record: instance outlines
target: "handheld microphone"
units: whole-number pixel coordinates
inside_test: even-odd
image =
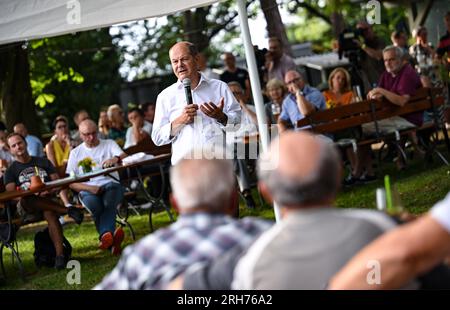
[[[188,105],[193,104],[192,94],[191,89],[191,81],[189,78],[185,78],[182,82],[184,87],[185,93],[186,101]]]

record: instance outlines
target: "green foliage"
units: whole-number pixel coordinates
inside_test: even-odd
[[[100,106],[118,103],[118,92],[121,80],[118,73],[120,56],[112,42],[112,38],[109,33],[109,28],[104,29],[96,30],[33,41],[29,44],[30,76],[33,98],[38,108],[38,114],[42,115],[41,130],[46,133],[50,130],[49,125],[57,115],[66,115],[70,121],[77,110],[86,109],[94,119],[99,112]]]
[[[56,97],[52,94],[41,93],[36,97],[35,104],[39,106],[40,108],[44,108],[47,104],[48,103],[52,103]]]
[[[346,27],[355,28],[358,21],[364,20],[370,12],[365,8],[366,2],[356,3],[349,0],[320,1],[310,0],[302,1],[290,1],[288,4],[288,11],[299,16],[299,22],[288,26],[288,33],[290,41],[311,41],[315,50],[322,53],[325,49],[331,50],[331,42],[333,38],[331,20],[330,18],[333,12],[341,13]],[[375,33],[387,43],[390,43],[390,34],[398,27],[404,27],[407,23],[406,7],[399,5],[391,5],[388,7],[381,4],[381,23],[373,26]]]
[[[290,42],[304,42],[308,41],[313,43],[313,48],[314,52],[318,53],[322,53],[327,50],[331,50],[331,44],[332,38],[330,25],[323,20],[317,17],[312,17],[308,19],[304,16],[306,18],[303,18],[304,22],[297,24],[288,26],[287,29],[288,38]]]
[[[204,52],[213,60],[218,60],[220,55],[223,51],[223,46],[214,46],[210,43],[212,38],[220,34],[221,38],[221,43],[226,44],[238,36],[237,29],[238,23],[235,1],[225,1],[213,5],[171,15],[159,19],[143,20],[115,27],[114,43],[122,53],[121,60],[125,69],[124,74],[133,80],[171,72],[171,67],[168,52],[171,46],[179,41],[186,40],[194,43]],[[253,16],[257,11],[256,1],[248,1],[249,7],[249,17]],[[124,43],[125,38],[128,43]]]

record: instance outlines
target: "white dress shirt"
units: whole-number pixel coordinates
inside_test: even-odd
[[[445,229],[450,233],[450,192],[445,198],[433,206],[433,207],[430,212],[432,217]]]
[[[156,145],[162,145],[172,143],[172,164],[176,164],[183,156],[194,148],[202,148],[224,142],[224,126],[214,119],[207,116],[198,108],[195,122],[184,126],[174,137],[170,137],[171,131],[171,122],[181,115],[186,104],[184,88],[182,82],[178,81],[159,93],[157,98],[155,116],[151,137]],[[192,90],[192,94],[193,102],[199,106],[207,102],[211,102],[218,105],[222,96],[224,98],[224,105],[223,112],[228,116],[227,125],[234,125],[240,123],[241,115],[241,110],[239,105],[226,83],[213,79],[208,79],[201,74],[199,83],[196,88]]]

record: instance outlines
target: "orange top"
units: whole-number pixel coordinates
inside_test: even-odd
[[[325,96],[326,105],[327,109],[328,109],[345,105],[352,103],[353,99],[353,92],[349,91],[341,95],[341,96],[338,100],[335,93],[329,90],[327,90],[323,92],[324,98]]]

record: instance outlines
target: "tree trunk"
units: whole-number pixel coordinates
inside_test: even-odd
[[[336,39],[340,38],[339,37],[339,34],[344,30],[345,26],[344,18],[343,18],[342,14],[336,11],[331,14],[331,20],[333,33],[333,37]]]
[[[269,37],[277,37],[281,39],[283,46],[284,52],[292,56],[292,52],[291,47],[288,40],[284,25],[282,21],[281,17],[276,0],[260,0],[260,4],[266,20],[267,24],[267,30]]]
[[[10,133],[16,123],[21,122],[25,124],[31,134],[40,135],[38,118],[36,114],[35,106],[32,97],[32,92],[30,82],[30,76],[28,54],[27,50],[22,48],[20,44],[14,44],[7,48],[3,47],[0,51],[0,96],[2,112],[5,118],[7,128]]]
[[[206,17],[209,13],[210,9],[210,6],[195,9],[195,11],[188,10],[184,12],[184,35],[186,40],[196,45],[200,52],[208,47],[210,41],[207,35],[207,22]]]

